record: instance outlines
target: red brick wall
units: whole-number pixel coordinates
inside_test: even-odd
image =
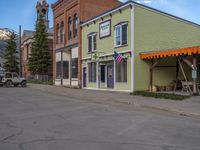
[[[81,12],[80,11],[81,15],[81,21],[87,20],[102,13],[115,7],[116,7],[122,3],[117,0],[78,0],[80,1],[81,9],[80,8]]]

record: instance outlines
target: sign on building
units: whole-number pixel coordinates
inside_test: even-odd
[[[100,28],[99,26],[100,32],[99,31],[100,34],[100,38],[104,38],[110,36],[111,34],[111,20],[107,20],[107,21],[100,23]]]
[[[195,79],[197,78],[197,71],[196,70],[192,70],[192,78]]]

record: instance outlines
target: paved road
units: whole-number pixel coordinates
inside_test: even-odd
[[[78,98],[72,94],[68,97],[63,95],[55,94],[30,87],[25,89],[21,88],[14,88],[8,89],[4,88],[0,88],[0,150],[200,150],[200,120],[198,119],[170,114],[162,112],[149,110],[145,110],[138,108],[129,108],[122,105],[107,104],[81,100],[82,97]]]

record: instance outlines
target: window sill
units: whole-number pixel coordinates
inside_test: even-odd
[[[129,45],[127,44],[125,44],[123,45],[116,46],[113,48],[117,48],[126,47]]]
[[[93,51],[87,53],[90,54],[97,52],[97,50],[95,50]]]
[[[69,80],[69,78],[63,78],[63,80]]]
[[[78,78],[72,78],[72,81],[78,81]]]

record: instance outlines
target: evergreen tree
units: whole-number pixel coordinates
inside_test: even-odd
[[[43,20],[41,19],[39,19],[36,24],[36,31],[34,35],[34,41],[32,45],[32,48],[31,53],[28,64],[29,68],[29,69],[33,74],[38,75],[43,75],[47,74],[49,66],[50,68],[51,62],[51,57],[48,46],[48,40],[47,38],[48,34],[46,28],[46,27]]]
[[[17,35],[14,33],[12,33],[8,35],[7,45],[5,51],[4,57],[5,61],[3,65],[3,67],[6,71],[11,72],[17,72],[18,74],[19,70],[19,59],[17,55],[17,46],[16,41]]]

